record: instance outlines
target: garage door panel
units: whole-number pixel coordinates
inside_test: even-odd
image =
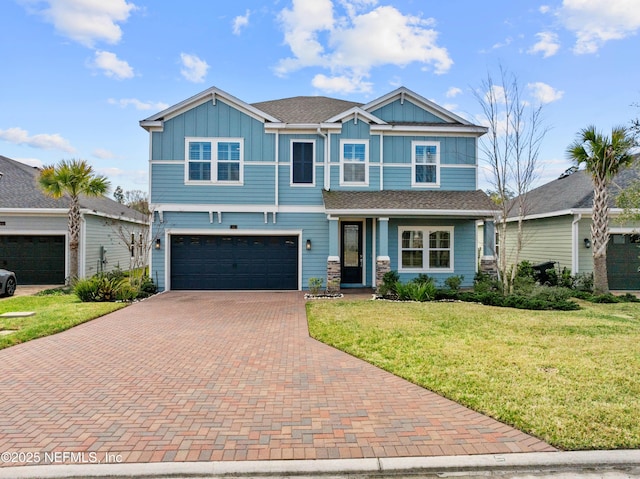
[[[615,290],[640,290],[640,236],[636,235],[623,235],[615,234],[610,236],[607,252],[607,268],[609,288]]]
[[[12,235],[0,236],[0,267],[14,271],[19,284],[64,284],[65,278],[65,236]]]
[[[225,290],[294,289],[298,289],[298,238],[294,236],[186,235],[171,237],[171,289]]]

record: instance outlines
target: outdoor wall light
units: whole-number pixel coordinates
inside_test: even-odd
[[[155,245],[155,249],[158,250],[161,248],[161,240],[159,237],[157,240],[156,238]]]
[[[584,238],[584,247],[588,249],[589,248],[591,247],[591,240],[588,238]]]
[[[312,244],[310,239],[307,239],[306,242],[306,250],[311,250]]]

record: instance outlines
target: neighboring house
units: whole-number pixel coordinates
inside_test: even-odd
[[[69,237],[67,224],[70,201],[67,197],[55,199],[43,193],[38,184],[40,170],[0,155],[0,255],[0,267],[14,271],[19,284],[64,284],[69,274]],[[106,197],[82,197],[80,201],[82,219],[79,254],[79,276],[84,277],[118,268],[129,270],[131,252],[117,234],[118,225],[145,236],[148,232],[147,217]]]
[[[527,194],[527,208],[524,220],[524,241],[519,260],[527,260],[535,264],[551,261],[556,263],[560,270],[566,268],[574,274],[593,273],[593,262],[591,246],[591,221],[593,198],[593,184],[590,175],[584,170],[569,169],[557,179],[535,189]],[[622,210],[616,207],[615,199],[620,190],[639,178],[637,168],[628,168],[619,173],[614,179],[609,189],[610,207],[610,229],[611,235],[607,251],[607,263],[609,287],[615,290],[640,290],[640,235],[640,222],[636,224],[623,224],[617,219]],[[500,254],[505,253],[513,259],[517,220],[513,215],[509,220],[506,244],[499,240]]]
[[[478,189],[477,141],[486,131],[403,87],[365,105],[326,97],[299,97],[249,104],[213,87],[140,122],[150,134],[150,201],[155,212],[152,228],[157,241],[151,259],[151,273],[161,289],[306,289],[310,278],[321,278],[330,288],[376,287],[385,271],[396,270],[405,281],[423,272],[441,281],[452,275],[464,275],[464,285],[471,285],[476,269],[476,220],[493,218],[493,206],[486,194]]]

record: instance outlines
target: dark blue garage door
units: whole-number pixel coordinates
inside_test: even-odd
[[[292,236],[175,235],[171,235],[171,289],[177,290],[298,290],[298,237]]]
[[[65,284],[65,237],[61,235],[55,236],[11,235],[0,236],[0,268],[7,269],[15,272],[18,285],[44,285]]]

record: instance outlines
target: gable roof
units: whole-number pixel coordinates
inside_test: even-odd
[[[487,128],[475,125],[404,87],[399,88],[365,105],[361,103],[322,96],[299,96],[260,102],[249,104],[215,87],[212,87],[141,121],[139,125],[149,131],[160,131],[164,122],[208,101],[216,102],[219,98],[237,109],[264,123],[270,123],[273,128],[284,128],[288,125],[320,125],[324,123],[334,123],[338,124],[354,115],[375,123],[375,128],[382,130],[400,130],[407,126],[422,131],[426,128],[436,133],[445,131],[454,132],[469,133],[477,136],[486,133]],[[377,117],[370,112],[399,99],[402,103],[406,99],[444,120],[445,121],[436,123],[396,122],[390,124]]]
[[[527,193],[527,205],[526,216],[543,216],[561,212],[567,212],[579,209],[591,209],[593,204],[594,188],[590,174],[584,170],[578,170],[572,173],[567,169],[567,173],[558,178]],[[609,188],[609,207],[616,208],[616,198],[621,190],[625,188],[635,181],[640,180],[639,163],[621,171],[614,178]],[[516,212],[512,211],[508,217],[516,217]]]
[[[423,215],[445,216],[488,217],[494,215],[496,207],[485,192],[481,190],[469,191],[459,191],[427,190],[423,191],[407,190],[359,191],[331,191],[323,190],[323,199],[326,212],[338,214],[411,214],[419,213]]]
[[[190,109],[209,101],[215,102],[220,98],[236,108],[261,121],[279,122],[279,120],[266,112],[262,111],[251,105],[215,87],[211,87],[158,113],[140,121],[140,125],[146,129],[156,128],[161,126],[162,122],[172,118]]]
[[[24,210],[35,209],[56,209],[67,210],[70,206],[70,200],[66,195],[58,200],[47,195],[39,188],[38,181],[39,169],[0,155],[0,171],[3,175],[0,179],[0,209]],[[80,208],[98,213],[139,222],[147,222],[145,215],[105,196],[95,197],[80,196]]]

